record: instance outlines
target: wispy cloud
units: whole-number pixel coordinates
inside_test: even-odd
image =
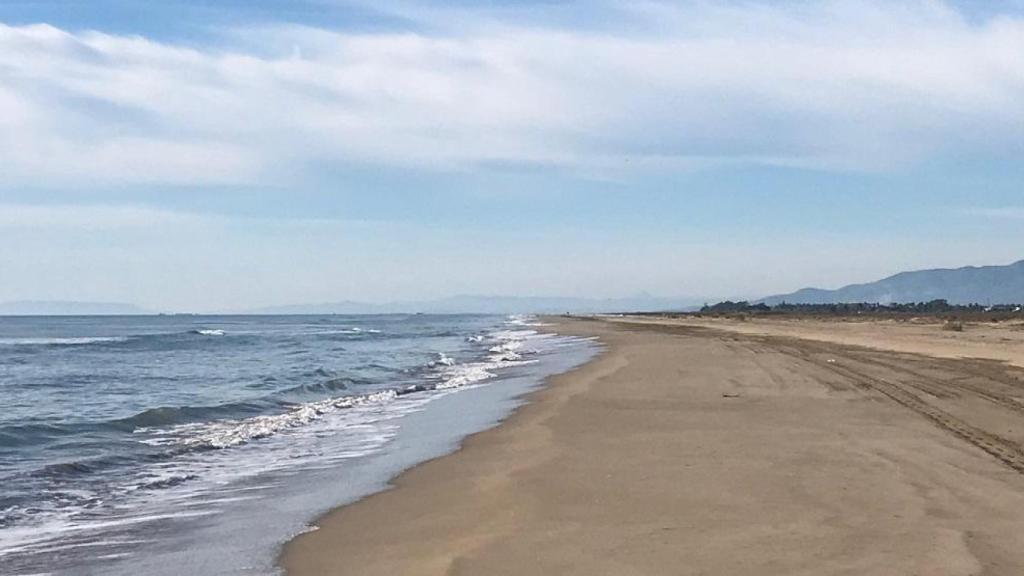
[[[365,164],[383,167],[465,171],[493,165],[535,164],[592,176],[627,173],[639,166],[670,171],[723,163],[793,165],[842,170],[887,170],[952,152],[994,154],[1024,137],[1024,20],[1007,16],[973,23],[940,2],[647,4],[605,7],[631,16],[628,30],[511,23],[462,15],[447,26],[420,33],[345,33],[305,27],[275,26],[233,31],[218,45],[181,46],[138,37],[67,31],[47,26],[0,26],[0,186],[47,186],[129,184],[251,184],[312,177],[323,164]]]
[[[51,205],[0,204],[0,231],[8,231],[18,229],[31,230],[49,233],[62,230],[77,231],[112,231],[130,229],[152,229],[156,227],[177,227],[198,225],[210,221],[210,217],[141,206],[119,205]]]
[[[394,233],[397,225],[389,222],[341,218],[300,218],[277,215],[262,217],[233,214],[226,215],[178,210],[140,204],[44,204],[0,203],[0,232],[30,231],[42,234],[90,232],[148,232],[172,230],[179,232],[200,229],[227,229],[276,231],[282,233],[336,233],[340,231],[385,234]]]

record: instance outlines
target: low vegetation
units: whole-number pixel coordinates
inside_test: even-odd
[[[772,306],[762,303],[751,303],[747,301],[726,301],[704,306],[693,315],[738,318],[793,316],[808,317],[855,317],[909,319],[924,317],[943,320],[945,330],[962,331],[964,322],[997,322],[1013,320],[1024,320],[1024,305],[1016,304],[985,305],[979,304],[952,304],[945,300],[939,299],[926,302],[882,304],[872,303],[799,304],[783,303]]]

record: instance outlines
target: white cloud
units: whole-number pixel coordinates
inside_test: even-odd
[[[296,26],[234,31],[220,47],[183,47],[132,36],[66,32],[49,26],[0,26],[0,186],[126,183],[219,184],[283,182],[297,175],[316,176],[314,166],[330,163],[365,163],[387,167],[469,170],[492,163],[547,165],[590,176],[616,175],[636,168],[674,170],[719,163],[762,163],[860,170],[886,170],[951,152],[994,154],[1024,137],[1024,20],[1005,17],[972,24],[940,2],[833,2],[808,4],[643,4],[626,10],[638,25],[625,32],[529,26],[461,17],[441,34],[345,33]]]

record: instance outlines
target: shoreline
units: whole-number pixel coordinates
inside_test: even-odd
[[[788,338],[725,333],[708,328],[555,319],[559,334],[598,336],[604,349],[588,363],[550,378],[498,426],[466,437],[455,452],[417,465],[394,478],[387,489],[327,513],[314,523],[320,527],[285,544],[278,562],[288,575],[324,574],[679,573],[769,574],[842,573],[1017,574],[1024,566],[1024,418],[1016,410],[1013,384],[989,361],[942,359]],[[974,381],[934,383],[934,398],[920,391],[916,375],[930,371],[938,375],[962,371]],[[940,386],[959,386],[960,398],[941,394]]]
[[[517,403],[507,414],[486,428],[463,436],[450,451],[440,455],[420,462],[399,472],[387,481],[380,490],[367,494],[353,501],[336,506],[312,520],[306,530],[300,532],[283,544],[278,552],[276,564],[285,576],[308,573],[301,565],[297,567],[294,549],[307,537],[324,529],[325,524],[333,522],[335,517],[347,509],[360,504],[377,496],[400,490],[409,481],[407,477],[415,474],[418,469],[462,453],[470,446],[480,442],[479,438],[511,424],[535,403],[539,398],[552,387],[552,380],[557,379],[587,368],[600,360],[607,353],[607,346],[601,339],[595,338],[597,344],[589,359],[566,370],[545,376],[533,389],[514,396],[511,400]],[[591,337],[584,332],[573,331],[567,334],[553,329],[561,319],[541,317],[542,325],[534,327],[538,332],[566,336]],[[315,571],[310,574],[319,574]]]

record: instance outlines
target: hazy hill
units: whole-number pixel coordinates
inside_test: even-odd
[[[642,294],[631,298],[611,299],[595,299],[552,297],[474,296],[465,295],[431,300],[372,303],[352,301],[274,306],[255,309],[226,311],[230,313],[261,314],[361,314],[406,313],[448,314],[467,313],[498,314],[533,313],[576,313],[681,310],[693,308],[701,302],[693,299],[663,298]],[[131,315],[153,313],[131,304],[116,303],[62,301],[20,301],[0,303],[0,316],[7,315]]]
[[[907,303],[944,299],[954,304],[999,304],[1024,303],[1024,260],[1004,266],[965,267],[954,269],[938,269],[904,272],[871,283],[855,284],[832,290],[806,288],[792,293],[768,297],[761,301],[773,306],[781,302],[794,303],[823,304],[845,302]]]
[[[464,295],[432,300],[397,302],[381,304],[364,303],[349,301],[330,303],[268,307],[250,311],[259,314],[330,314],[413,313],[419,312],[436,314],[457,313],[508,314],[519,313],[587,313],[598,312],[684,310],[700,303],[696,299],[662,298],[642,294],[635,297],[615,299],[593,299],[558,297],[528,297]]]
[[[62,301],[17,301],[0,303],[0,315],[122,315],[145,314],[146,311],[134,305],[125,303],[100,302]]]

